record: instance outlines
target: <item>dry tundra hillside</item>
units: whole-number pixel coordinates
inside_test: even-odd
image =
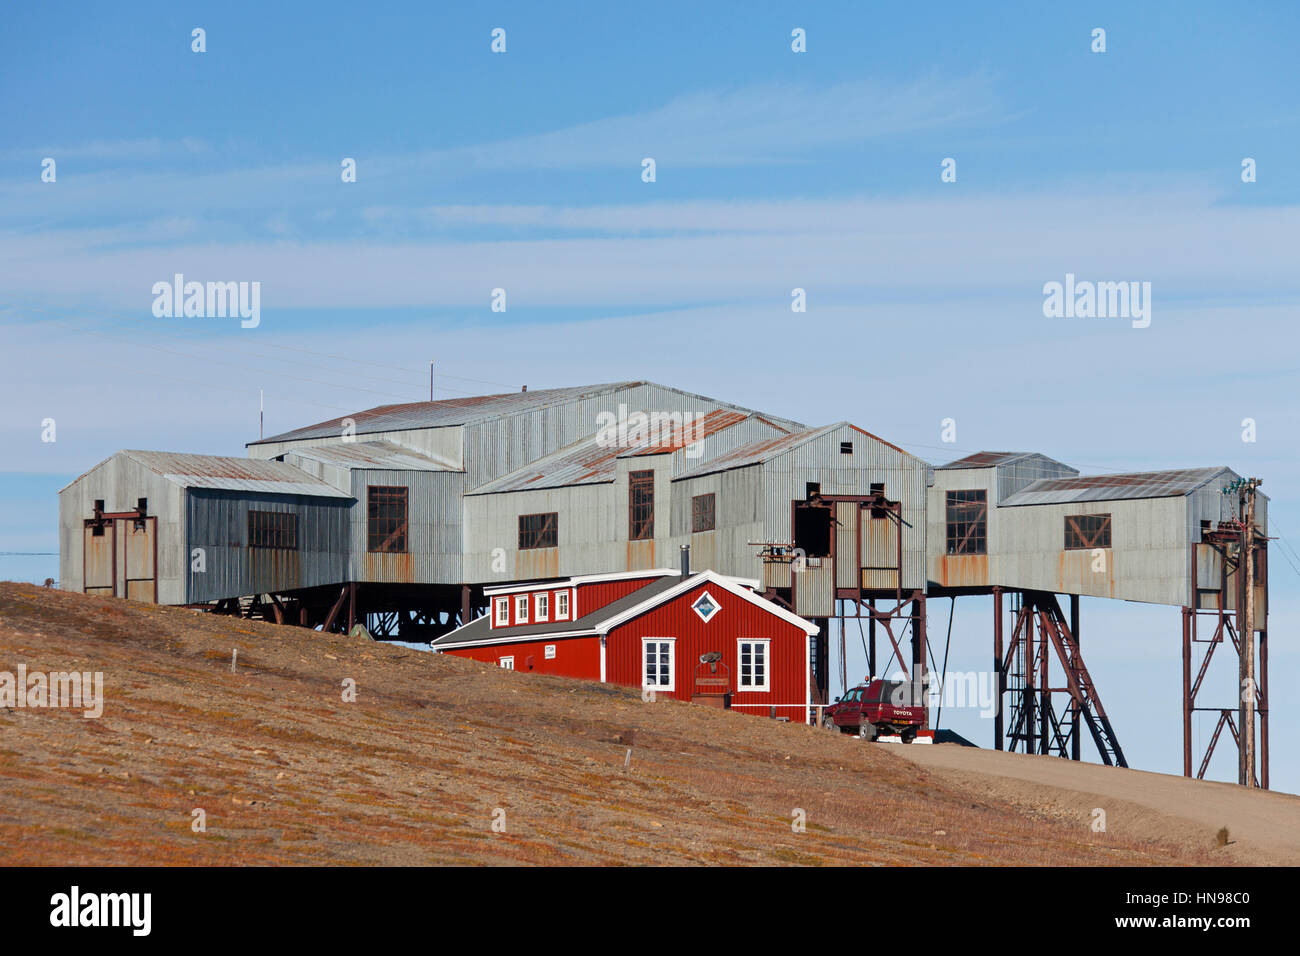
[[[0,672],[102,671],[105,679],[103,717],[91,720],[70,709],[0,708],[0,841],[9,864],[1115,864],[1130,865],[1232,862],[1211,840],[1143,840],[1139,833],[1092,833],[1086,813],[1041,812],[995,789],[901,758],[890,748],[808,727],[672,702],[643,703],[635,691],[515,672],[393,646],[251,621],[4,583],[0,585]],[[192,828],[196,808],[205,812],[206,833]],[[356,702],[343,700],[346,680],[355,680]],[[807,817],[802,833],[791,827],[798,809]]]

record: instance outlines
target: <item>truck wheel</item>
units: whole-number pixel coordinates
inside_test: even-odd
[[[833,718],[829,715],[824,715],[822,721],[822,727],[827,730],[834,731],[838,729]]]
[[[864,740],[869,740],[873,739],[875,735],[874,728],[871,724],[863,720],[860,724],[858,736]]]

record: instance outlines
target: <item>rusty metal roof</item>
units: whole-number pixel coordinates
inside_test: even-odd
[[[286,454],[325,464],[352,469],[416,470],[425,471],[464,471],[454,462],[421,453],[387,441],[345,442],[291,449]]]
[[[1037,453],[1023,452],[1009,452],[981,451],[936,467],[943,469],[981,468],[998,466],[1021,459],[1030,457]]]
[[[1049,478],[1036,480],[1003,500],[1001,506],[1072,503],[1076,502],[1180,496],[1189,494],[1231,470],[1223,466],[1213,467],[1065,478]]]
[[[772,438],[764,439],[740,446],[679,476],[675,480],[762,463],[794,447],[847,424],[843,422],[817,428],[808,429]]]
[[[589,436],[557,452],[530,463],[526,466],[476,488],[469,494],[482,494],[610,482],[616,479],[616,459],[675,452],[692,442],[728,428],[748,419],[750,415],[715,409],[703,415],[699,432],[687,435],[677,427],[670,427],[671,435],[665,441],[661,435],[650,435],[630,448],[623,444],[612,444],[600,433]]]
[[[352,496],[287,463],[277,461],[141,450],[125,450],[120,453],[169,481],[184,487],[281,494],[304,495],[350,499]]]
[[[745,420],[750,416],[744,413],[715,409],[704,414],[689,430],[685,426],[671,425],[668,436],[651,436],[658,440],[624,451],[620,457],[632,457],[670,453],[681,449],[692,443]]]
[[[248,443],[250,446],[265,443],[320,438],[336,438],[344,431],[344,421],[350,419],[355,425],[355,433],[360,434],[411,429],[455,426],[555,403],[574,400],[647,383],[637,382],[623,382],[606,384],[498,394],[380,406]]]

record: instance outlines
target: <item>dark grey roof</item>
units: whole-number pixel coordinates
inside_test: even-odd
[[[678,585],[682,579],[677,575],[665,575],[623,597],[586,614],[574,621],[557,621],[492,628],[489,613],[431,642],[432,647],[484,640],[505,641],[575,631],[594,632],[599,624]]]

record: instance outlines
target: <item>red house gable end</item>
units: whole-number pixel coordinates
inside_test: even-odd
[[[687,701],[717,688],[696,683],[697,677],[728,676],[732,708],[755,715],[783,717],[800,723],[808,720],[808,636],[804,629],[776,615],[766,604],[756,604],[707,580],[609,631],[606,641],[607,681],[641,688],[643,681],[645,639],[670,640],[672,648],[673,689],[656,693]],[[768,640],[767,691],[740,690],[739,641]],[[706,592],[719,609],[705,622],[692,606]],[[722,655],[716,673],[700,663],[700,656],[714,651]]]

